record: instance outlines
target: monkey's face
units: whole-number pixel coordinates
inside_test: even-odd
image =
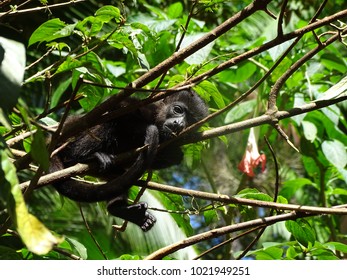
[[[184,103],[176,101],[166,106],[165,111],[166,111],[165,118],[163,118],[162,123],[160,129],[162,140],[166,140],[176,136],[185,128],[187,127],[187,109]]]

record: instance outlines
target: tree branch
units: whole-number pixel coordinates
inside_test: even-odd
[[[245,129],[265,124],[271,124],[272,119],[269,115],[265,114],[264,115],[247,120],[216,128],[206,131],[189,135],[182,140],[177,137],[181,144],[193,143],[233,133]],[[275,113],[275,117],[280,120],[292,117],[301,114],[326,107],[347,100],[347,95],[345,94],[334,99],[328,100],[318,100],[302,106],[291,109],[287,111],[279,111]],[[76,164],[76,165],[57,172],[42,176],[37,183],[37,186],[41,186],[49,184],[55,181],[65,179],[77,175],[83,174],[89,171],[93,167],[85,164]],[[115,160],[115,164],[119,161],[125,160],[133,157],[136,153],[141,152],[144,147],[142,147],[135,151],[119,155]],[[30,181],[19,184],[22,190],[28,187]]]

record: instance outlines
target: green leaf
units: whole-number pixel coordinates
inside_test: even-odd
[[[327,68],[332,71],[338,71],[343,74],[345,74],[347,70],[347,68],[343,61],[341,60],[340,56],[335,55],[326,53],[321,56],[320,62]]]
[[[115,48],[119,49],[123,49],[124,48],[131,52],[136,58],[137,56],[137,50],[132,40],[129,39],[129,34],[119,32],[115,32],[108,40],[107,42],[112,46]]]
[[[211,42],[186,58],[185,57],[185,62],[186,62],[191,65],[195,65],[194,64],[198,65],[204,63],[208,58],[212,50],[215,43]],[[197,40],[206,35],[208,33],[199,32],[201,33],[196,33],[188,35],[185,35],[183,39],[181,44],[181,48],[183,48],[187,47],[192,43]],[[179,39],[178,37],[177,40]]]
[[[85,18],[76,25],[76,29],[77,29],[82,32],[85,36],[90,37],[95,36],[99,33],[103,26],[105,22],[109,21],[102,16],[100,17],[96,17],[90,16]]]
[[[72,79],[70,76],[68,79],[61,81],[58,85],[58,86],[54,91],[52,95],[51,106],[51,108],[53,108],[58,105],[59,101],[61,97],[71,84]]]
[[[311,142],[312,142],[316,139],[317,135],[317,127],[311,122],[306,121],[302,121],[301,123],[302,125],[305,138]]]
[[[23,259],[21,254],[14,249],[9,247],[0,245],[0,260],[19,260]]]
[[[117,259],[122,260],[141,260],[142,258],[140,256],[136,255],[125,254],[121,256]]]
[[[311,244],[311,246],[315,244],[316,238],[315,232],[314,230],[309,223],[305,220],[301,220],[297,221],[286,221],[285,225],[286,225],[287,230],[292,233],[293,237],[301,244],[305,247],[308,248]]]
[[[183,10],[183,6],[181,2],[178,2],[171,4],[168,9],[167,13],[170,18],[180,18],[182,16]]]
[[[236,196],[237,197],[243,198],[252,199],[263,201],[273,201],[273,198],[270,196],[266,194],[260,192],[256,189],[252,189],[248,188],[239,192]]]
[[[325,249],[315,249],[310,251],[311,255],[317,259],[318,260],[339,260],[339,259],[332,251]]]
[[[121,14],[119,9],[113,6],[109,5],[105,5],[96,11],[95,15],[99,18],[102,19],[103,22],[108,22],[113,19],[115,19],[117,23],[121,21]]]
[[[146,35],[154,40],[155,38],[152,34],[152,32],[148,26],[144,24],[137,22],[133,23],[132,22],[130,26],[134,29],[138,29],[143,31]]]
[[[236,68],[224,71],[220,74],[218,76],[222,82],[231,83],[240,83],[244,82],[250,78],[256,71],[257,70],[257,66],[252,63],[248,62],[247,62],[240,65]]]
[[[47,42],[52,41],[58,38],[68,37],[72,34],[76,24],[70,24],[68,25],[59,19],[55,19],[49,20],[45,22],[36,29],[32,34],[29,40],[28,46],[30,46],[38,42]]]
[[[197,144],[193,144],[185,145],[184,150],[184,160],[187,165],[189,168],[193,168],[199,161],[200,163],[201,155],[202,145],[198,143]]]
[[[336,250],[344,253],[347,253],[347,245],[339,242],[329,242],[322,245],[327,248],[332,250]]]
[[[61,73],[72,70],[73,69],[80,67],[84,65],[84,62],[80,60],[77,60],[73,58],[70,56],[68,56],[64,62],[59,66],[55,73],[56,74]]]
[[[203,212],[203,213],[206,225],[210,225],[212,223],[216,221],[218,221],[218,215],[216,210],[214,209],[206,211]]]
[[[322,144],[322,149],[324,154],[328,161],[338,168],[343,168],[346,166],[347,162],[347,154],[346,147],[341,142],[337,140],[332,140],[334,141],[324,141]]]
[[[283,249],[276,247],[270,247],[263,250],[259,251],[255,253],[257,261],[258,260],[278,260],[282,258],[283,254]]]
[[[213,100],[216,104],[218,108],[222,108],[225,107],[225,103],[222,95],[219,91],[217,87],[211,82],[207,81],[202,81],[204,82],[199,83],[199,85],[195,86],[194,89],[207,103],[212,97]]]
[[[323,93],[319,93],[318,91],[316,98],[317,97],[318,100],[331,100],[336,98],[340,96],[345,93],[346,93],[347,89],[347,76],[345,76],[337,83],[333,85],[333,86]]]
[[[67,241],[70,242],[74,249],[76,249],[76,250],[81,258],[85,260],[88,258],[88,254],[87,249],[83,244],[74,239],[70,238],[66,238]]]
[[[230,110],[227,114],[225,118],[225,123],[232,123],[241,119],[247,115],[255,110],[255,107],[257,103],[257,100],[255,99],[251,99],[253,100],[245,101],[243,102],[238,104]]]
[[[300,178],[296,179],[284,182],[279,193],[280,195],[285,197],[286,199],[290,200],[297,191],[299,189],[307,185],[313,185],[312,181],[308,180],[310,179],[303,178]]]
[[[287,249],[286,254],[286,259],[294,259],[303,252],[299,251],[299,253],[297,249],[296,251],[296,248],[292,246],[291,246]]]
[[[35,162],[39,163],[42,168],[46,171],[48,171],[49,165],[49,156],[46,145],[46,140],[44,135],[41,129],[37,127],[37,132],[34,134],[30,152],[32,157],[33,158]]]

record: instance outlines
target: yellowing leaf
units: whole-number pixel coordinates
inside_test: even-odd
[[[0,174],[2,178],[0,181],[1,191],[0,195],[2,196],[7,203],[7,207],[18,232],[22,240],[29,250],[34,253],[40,255],[47,254],[53,247],[55,245],[62,242],[63,238],[54,236],[37,218],[29,213],[27,208],[19,185],[15,167],[10,161],[5,151],[0,148]]]

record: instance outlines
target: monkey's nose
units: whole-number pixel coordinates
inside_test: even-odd
[[[177,134],[181,132],[184,128],[184,124],[180,121],[178,120],[174,120],[174,121],[167,124],[167,126],[173,133]]]

